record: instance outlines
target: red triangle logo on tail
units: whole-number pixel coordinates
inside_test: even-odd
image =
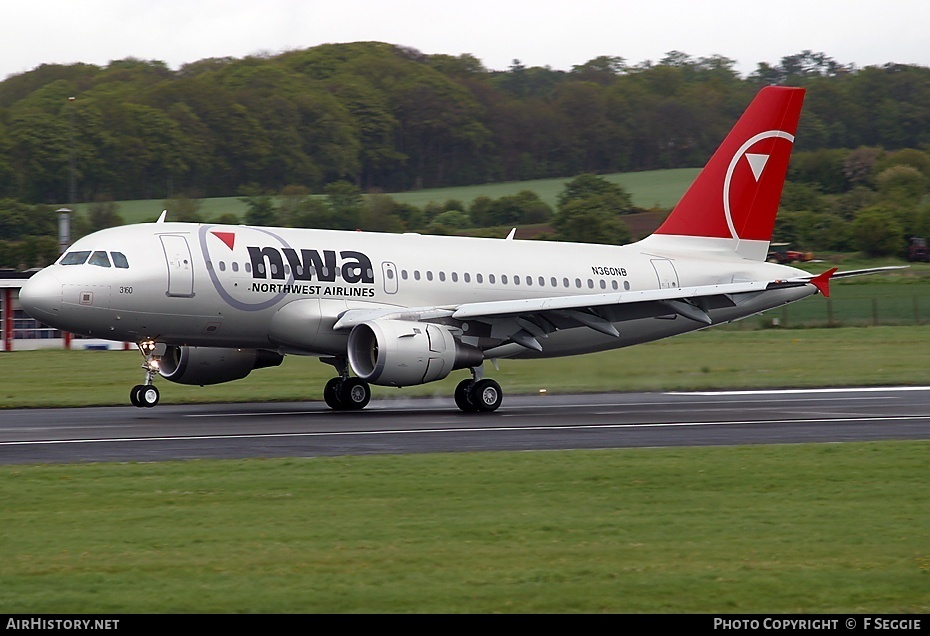
[[[759,92],[656,234],[732,239],[738,241],[770,241],[802,105],[805,89],[784,87],[765,87]]]
[[[234,250],[235,238],[235,233],[231,232],[212,231],[211,233],[222,241],[230,250]]]

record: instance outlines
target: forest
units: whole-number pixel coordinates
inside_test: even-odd
[[[574,240],[624,240],[620,215],[634,211],[624,203],[603,207],[589,201],[547,210],[527,192],[517,201],[484,201],[477,211],[457,203],[427,211],[405,209],[384,196],[357,198],[369,194],[482,183],[701,166],[760,87],[769,84],[804,86],[808,90],[777,230],[778,239],[819,249],[896,253],[909,235],[930,233],[926,200],[930,176],[930,68],[896,64],[859,68],[810,51],[784,57],[778,65],[761,64],[745,78],[736,73],[734,61],[721,56],[698,59],[674,50],[660,60],[629,64],[621,57],[602,56],[566,71],[514,63],[505,71],[488,71],[474,55],[431,55],[388,43],[330,44],[276,55],[201,60],[173,70],[161,62],[125,58],[106,65],[44,65],[0,82],[0,266],[28,267],[48,261],[56,206],[94,201],[95,212],[77,224],[85,232],[120,221],[112,201],[135,199],[175,200],[196,221],[196,200],[215,196],[247,196],[253,218],[328,228],[352,222],[339,216],[346,199],[378,229],[448,230],[485,225],[504,216],[507,222],[552,222],[553,237]],[[592,219],[604,227],[594,236],[575,236],[571,228],[588,228]]]

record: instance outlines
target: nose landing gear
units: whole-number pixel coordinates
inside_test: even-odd
[[[155,342],[149,340],[136,343],[144,359],[142,367],[145,371],[145,380],[143,384],[135,385],[130,391],[130,401],[133,406],[140,407],[153,407],[158,404],[160,396],[159,390],[153,384],[154,378],[158,372],[161,355]]]

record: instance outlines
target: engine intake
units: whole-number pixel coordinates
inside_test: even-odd
[[[201,385],[216,384],[244,378],[254,369],[281,365],[284,356],[274,351],[250,349],[209,348],[182,346],[168,346],[160,361],[159,370],[160,375],[173,382],[191,385]]]
[[[477,366],[483,362],[483,354],[479,349],[463,344],[456,340],[451,329],[442,325],[398,320],[374,320],[358,324],[351,331],[348,341],[348,358],[353,371],[362,379],[376,385],[405,386],[421,384],[445,378],[452,370]]]

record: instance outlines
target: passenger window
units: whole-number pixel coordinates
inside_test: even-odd
[[[106,252],[102,251],[94,251],[89,260],[89,264],[107,268],[111,267],[109,259]]]
[[[123,253],[117,252],[109,252],[112,258],[113,264],[116,268],[127,269],[129,268],[129,264],[127,259]]]

